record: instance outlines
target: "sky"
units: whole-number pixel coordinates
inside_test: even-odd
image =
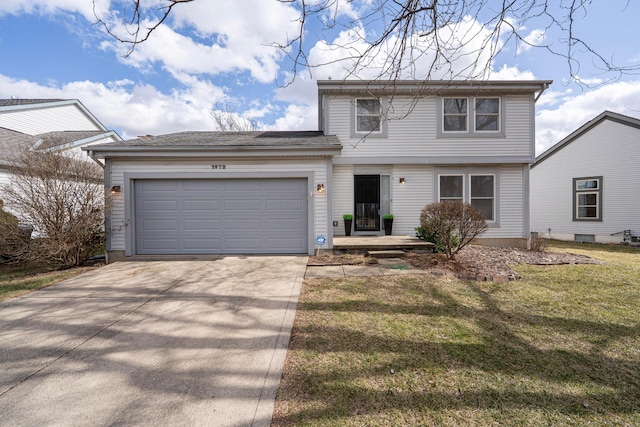
[[[212,111],[229,111],[252,121],[265,130],[317,130],[317,79],[344,79],[349,69],[349,61],[341,61],[349,51],[363,51],[367,46],[359,35],[371,40],[382,31],[378,22],[367,17],[375,0],[339,1],[332,15],[313,16],[309,21],[303,47],[312,68],[294,67],[286,51],[275,48],[273,44],[285,44],[288,36],[296,34],[299,14],[293,3],[274,0],[198,0],[176,6],[170,18],[127,57],[128,47],[109,36],[97,21],[91,0],[0,0],[0,97],[78,99],[108,128],[115,130],[125,139],[190,130],[217,130]],[[538,155],[605,110],[640,118],[640,34],[637,30],[640,2],[631,0],[594,1],[574,22],[574,32],[604,59],[625,67],[637,67],[635,72],[618,73],[604,72],[598,61],[578,45],[573,79],[566,59],[549,51],[546,46],[558,51],[565,36],[540,19],[525,20],[515,16],[509,21],[528,43],[519,43],[505,35],[499,38],[501,52],[491,60],[481,54],[481,64],[489,70],[486,78],[554,80],[536,103],[536,151]],[[470,53],[478,47],[479,36],[490,30],[472,17],[464,17],[448,40],[463,40],[467,42],[450,64],[458,78],[469,66]],[[123,34],[122,15],[127,0],[95,0],[95,11],[115,33]],[[374,61],[355,73],[356,78],[369,79],[377,76],[375,65],[384,64],[387,57],[384,48],[377,52]],[[432,59],[428,54],[415,59],[415,73],[409,77],[426,78],[422,74]],[[489,0],[478,19],[488,15],[500,1]],[[441,68],[430,77],[443,79],[452,75]],[[146,0],[156,10],[165,0]],[[426,46],[428,37],[418,37],[417,42]],[[553,0],[553,4],[571,3],[564,0]],[[361,17],[360,25],[348,24]],[[339,25],[325,25],[335,19]]]

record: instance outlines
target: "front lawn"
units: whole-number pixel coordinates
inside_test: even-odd
[[[0,264],[0,301],[4,300],[36,290],[75,276],[87,271],[93,267],[80,267],[63,270],[51,270],[41,265],[27,264],[16,265],[10,264]]]
[[[357,278],[335,280],[305,279],[274,413],[273,425],[437,425],[441,426],[484,425],[535,426],[640,425],[640,250],[636,248],[554,242],[548,250],[581,253],[606,262],[600,265],[516,266],[523,280],[506,283],[476,282],[434,277],[430,275]]]

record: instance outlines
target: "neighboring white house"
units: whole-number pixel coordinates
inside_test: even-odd
[[[244,133],[190,132],[148,137],[85,148],[89,155],[105,160],[105,184],[113,190],[111,214],[107,224],[107,250],[112,259],[139,254],[218,253],[313,253],[316,248],[332,248],[334,235],[344,235],[343,214],[354,214],[354,235],[384,234],[382,216],[388,212],[394,215],[393,234],[414,235],[421,210],[432,201],[457,199],[472,203],[484,213],[491,227],[482,237],[488,243],[522,245],[529,235],[529,164],[533,161],[535,102],[552,81],[406,81],[387,83],[371,81],[319,81],[319,132],[248,132]]]
[[[531,166],[531,217],[532,231],[554,239],[610,243],[632,242],[636,243],[640,234],[640,120],[612,112],[605,111],[572,133],[538,157]]]
[[[77,100],[39,99],[0,99],[0,187],[9,182],[9,173],[7,169],[10,158],[22,147],[27,147],[34,150],[55,151],[67,153],[80,152],[81,148],[95,144],[103,144],[123,140],[116,132],[109,130]],[[2,194],[0,189],[0,199]]]

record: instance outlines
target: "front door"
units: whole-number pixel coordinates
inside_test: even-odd
[[[380,231],[380,175],[354,175],[354,192],[355,206],[354,231]]]

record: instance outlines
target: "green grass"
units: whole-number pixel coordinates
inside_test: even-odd
[[[92,267],[81,267],[58,271],[51,271],[45,267],[37,265],[0,265],[0,301],[1,301],[27,293],[40,288],[46,287],[58,282],[75,276],[89,270]]]
[[[427,276],[403,276],[332,280],[305,280],[274,414],[274,425],[437,425],[441,426],[484,425],[537,426],[640,425],[640,249],[617,246],[588,245],[554,242],[548,250],[582,253],[606,262],[600,265],[516,266],[524,280],[503,284],[437,279]]]

